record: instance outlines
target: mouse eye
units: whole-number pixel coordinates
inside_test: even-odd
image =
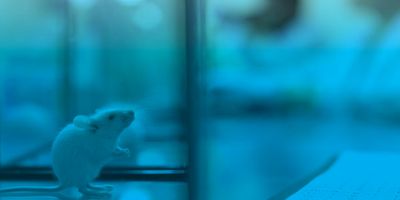
[[[109,121],[114,120],[115,116],[116,115],[112,114],[108,116],[108,120],[111,120]]]

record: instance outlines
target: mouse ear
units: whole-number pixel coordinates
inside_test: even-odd
[[[84,129],[94,129],[93,125],[92,124],[91,119],[87,116],[79,115],[74,118],[73,123],[76,127]]]

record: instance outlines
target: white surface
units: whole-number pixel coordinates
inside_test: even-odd
[[[400,155],[385,153],[365,153],[347,152],[342,155],[333,166],[324,173],[312,181],[302,189],[289,198],[291,200],[300,200],[305,199],[309,200],[318,199],[350,199],[354,200],[381,199],[400,199]]]

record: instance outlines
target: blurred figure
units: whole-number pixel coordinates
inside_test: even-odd
[[[364,71],[363,79],[359,83],[361,86],[361,90],[355,94],[359,96],[359,108],[356,108],[359,116],[380,121],[391,122],[397,123],[400,119],[400,106],[399,102],[400,94],[400,71],[398,67],[400,64],[400,53],[398,49],[400,46],[400,41],[398,37],[400,34],[400,2],[393,0],[386,1],[372,0],[358,0],[357,3],[361,6],[370,10],[376,14],[380,20],[380,24],[374,31],[365,47],[364,54],[360,59],[362,64],[356,68],[358,72]]]
[[[383,1],[377,0],[355,0],[359,5],[364,6],[371,9],[375,10],[382,18],[384,22],[390,22],[392,18],[399,14],[399,10],[400,2],[396,0],[387,0]]]
[[[298,16],[299,10],[300,0],[268,0],[263,3],[261,8],[257,12],[249,14],[249,15],[244,17],[245,22],[249,25],[249,27],[255,31],[260,32],[266,32],[279,31],[286,28],[286,26],[290,25]]]
[[[398,37],[400,34],[400,2],[393,0],[386,1],[372,0],[367,0],[363,1],[359,0],[360,3],[364,3],[363,5],[372,10],[381,18],[381,25],[376,30],[370,41],[366,48],[376,48],[377,51],[370,60],[369,68],[365,85],[364,92],[379,92],[378,96],[391,96],[393,95],[400,96],[400,93],[396,90],[400,89],[400,81],[397,80],[400,76],[400,70],[398,70],[399,58],[400,54],[396,49],[400,47],[400,41]]]
[[[316,34],[316,30],[312,29],[302,16],[302,6],[303,2],[300,0],[263,0],[258,9],[251,13],[244,15],[235,15],[231,13],[227,13],[225,19],[235,20],[241,24],[247,30],[244,36],[245,40],[241,49],[241,53],[246,60],[249,68],[267,68],[271,69],[279,67],[275,65],[287,65],[288,60],[292,66],[293,59],[301,59],[304,49],[315,45],[318,41]]]
[[[251,12],[235,12],[228,10],[224,12],[220,11],[219,15],[223,28],[216,39],[218,43],[216,56],[223,61],[229,56],[223,64],[217,63],[218,67],[210,71],[210,87],[212,98],[212,110],[221,113],[230,114],[244,112],[253,113],[269,113],[285,115],[290,112],[307,112],[313,110],[313,101],[314,93],[307,68],[303,63],[311,58],[307,56],[319,42],[317,33],[302,16],[302,0],[263,0],[258,2],[259,6]],[[303,66],[298,66],[300,62]]]

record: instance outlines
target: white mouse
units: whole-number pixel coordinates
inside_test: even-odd
[[[53,142],[52,151],[52,164],[54,173],[58,179],[60,185],[53,187],[21,187],[1,189],[0,193],[19,192],[58,192],[67,188],[76,187],[82,194],[91,196],[108,195],[113,188],[110,186],[96,186],[91,183],[99,174],[103,166],[114,157],[123,156],[129,156],[129,149],[123,149],[117,145],[119,137],[124,130],[133,122],[135,115],[132,110],[118,109],[103,109],[90,116],[84,116],[82,115],[75,117],[72,124],[67,125],[59,134]]]

